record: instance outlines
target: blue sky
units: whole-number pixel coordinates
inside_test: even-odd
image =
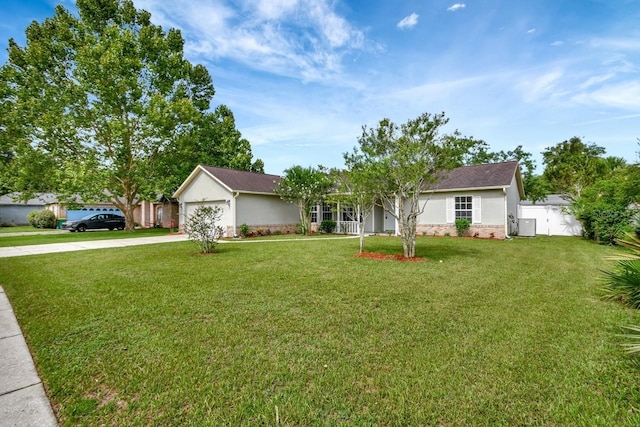
[[[205,64],[212,75],[216,91],[213,104],[227,104],[234,112],[238,129],[250,141],[255,156],[263,159],[267,173],[279,174],[291,165],[342,167],[342,154],[355,147],[362,125],[374,126],[385,116],[400,124],[421,114],[445,112],[450,121],[446,131],[460,130],[463,134],[487,141],[494,150],[510,150],[520,145],[533,154],[542,171],[540,151],[576,135],[606,148],[607,154],[637,160],[640,115],[640,0],[521,0],[501,1],[479,0],[411,0],[394,2],[377,0],[135,0],[136,7],[151,11],[154,23],[179,28],[186,40],[185,54],[191,62]],[[0,10],[0,61],[5,62],[7,41],[11,36],[23,45],[25,29],[31,21],[50,17],[57,2],[71,8],[74,2],[46,0],[3,0]]]

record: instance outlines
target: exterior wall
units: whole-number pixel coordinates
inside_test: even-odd
[[[154,215],[155,221],[160,227],[165,228],[174,228],[178,227],[179,221],[179,210],[178,203],[167,201],[166,200],[163,202],[159,202],[154,205]],[[162,208],[162,217],[160,220],[158,217],[158,208]]]
[[[515,176],[512,180],[511,185],[507,190],[507,218],[506,218],[508,230],[508,234],[511,235],[515,230],[514,225],[516,224],[510,219],[513,218],[517,222],[518,214],[518,208],[520,201],[520,197]]]
[[[300,222],[299,212],[296,205],[283,201],[279,196],[275,196],[247,194],[241,194],[236,198],[237,220],[238,226],[244,223],[250,226],[265,224],[295,224]]]
[[[421,203],[427,202],[424,211],[418,218],[417,233],[420,234],[441,236],[448,234],[452,236],[458,235],[454,222],[447,222],[447,198],[458,196],[475,196],[480,198],[480,220],[472,223],[468,231],[468,235],[484,238],[490,238],[505,239],[505,196],[501,190],[486,190],[484,191],[467,191],[451,193],[434,193],[422,196]]]
[[[222,226],[228,230],[231,229],[231,235],[233,228],[233,223],[230,208],[226,203],[228,199],[231,203],[232,193],[201,171],[193,180],[187,188],[186,187],[180,196],[179,205],[179,229],[183,230],[186,219],[199,205],[203,204],[220,206],[224,212]]]
[[[184,203],[183,216],[181,220],[185,221],[180,224],[181,231],[184,229],[184,223],[189,216],[193,214],[198,207],[203,206],[211,207],[215,208],[216,207],[220,208],[222,213],[219,224],[223,229],[224,231],[223,237],[234,237],[233,228],[233,222],[232,213],[229,205],[227,205],[226,201],[192,201]]]
[[[213,179],[201,171],[194,179],[186,189],[184,190],[180,196],[180,203],[188,202],[205,201],[223,201],[230,200],[232,196],[231,192],[226,189]]]
[[[250,194],[241,194],[235,199],[236,219],[235,228],[236,226],[235,236],[240,234],[239,228],[242,224],[246,224],[252,228],[259,228],[272,231],[278,230],[285,233],[290,233],[295,232],[295,225],[301,222],[298,209],[296,205],[283,201],[277,196]]]
[[[32,211],[42,210],[46,207],[44,205],[24,205],[16,204],[14,205],[0,205],[0,223],[4,223],[18,225],[28,225],[27,216]]]

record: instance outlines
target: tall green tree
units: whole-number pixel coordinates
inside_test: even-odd
[[[161,159],[162,165],[160,169],[167,172],[164,176],[165,181],[162,186],[162,193],[171,194],[176,190],[194,169],[199,164],[222,167],[259,173],[264,173],[264,163],[259,158],[254,161],[251,146],[248,140],[242,137],[241,133],[236,127],[234,115],[226,105],[218,105],[213,112],[207,112],[201,115],[194,124],[192,131],[182,137],[176,144],[169,148],[170,152]]]
[[[299,210],[302,230],[304,235],[307,235],[310,229],[311,215],[312,207],[322,202],[327,196],[333,187],[333,181],[329,174],[321,167],[316,168],[310,167],[305,168],[297,165],[284,170],[284,175],[276,187],[275,191],[281,198],[287,202],[296,204]]]
[[[444,113],[434,114],[425,113],[399,126],[388,119],[381,120],[376,128],[363,127],[363,131],[358,141],[359,145],[350,156],[353,167],[366,168],[375,178],[377,185],[376,195],[382,206],[398,220],[402,239],[404,256],[415,257],[417,217],[424,211],[425,205],[420,198],[421,193],[447,171],[459,165],[460,158],[477,143],[472,140],[459,137],[457,131],[450,135],[440,133],[441,128],[449,122]]]
[[[9,41],[8,61],[0,70],[0,109],[8,114],[1,118],[0,130],[8,142],[11,159],[10,188],[21,191],[24,197],[44,188],[56,191],[63,199],[79,194],[84,200],[108,199],[124,213],[128,230],[134,229],[133,210],[140,200],[153,198],[169,184],[167,175],[175,172],[165,166],[179,161],[180,145],[190,141],[192,145],[200,127],[211,129],[211,136],[231,127],[230,112],[225,107],[213,113],[207,113],[215,90],[206,67],[192,64],[183,58],[184,41],[178,29],[166,31],[152,23],[149,12],[135,9],[131,0],[77,0],[77,16],[60,6],[56,7],[55,15],[41,23],[33,22],[26,30],[26,47],[19,46],[13,39]],[[234,143],[246,152],[247,143],[237,135],[224,135],[229,139],[220,143],[225,154],[234,149]]]
[[[587,145],[577,136],[553,146],[548,147],[542,152],[545,169],[543,176],[550,185],[552,192],[561,194],[570,201],[579,198],[584,189],[594,184],[601,175],[602,165],[602,157],[605,153],[605,149],[592,143]]]

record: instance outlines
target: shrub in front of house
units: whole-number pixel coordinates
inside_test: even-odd
[[[55,228],[57,223],[55,215],[52,211],[44,209],[45,210],[34,211],[30,212],[27,216],[27,220],[30,225],[36,228]]]
[[[328,234],[333,233],[336,228],[337,223],[333,220],[322,220],[320,224],[319,229],[321,232],[328,233]]]
[[[464,236],[467,231],[470,227],[471,222],[467,219],[459,218],[455,220],[455,225],[458,237],[460,237]]]
[[[249,226],[245,223],[243,223],[240,227],[240,233],[241,237],[245,238],[249,236],[250,232],[250,230]]]
[[[204,206],[199,206],[187,219],[185,226],[185,230],[190,240],[194,241],[200,249],[202,253],[213,253],[216,245],[223,234],[223,228],[217,225],[222,216],[222,209],[218,207]]]

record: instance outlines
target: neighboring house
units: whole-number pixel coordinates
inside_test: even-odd
[[[525,200],[521,201],[519,209],[520,213],[519,218],[535,219],[536,235],[561,236],[582,236],[582,225],[575,217],[565,210],[570,206],[570,202],[562,198],[560,195],[554,194],[541,201],[535,203]]]
[[[155,201],[140,201],[134,210],[134,222],[141,227],[146,228],[158,227],[167,228],[177,227],[178,223],[178,205],[176,200],[159,195]],[[68,220],[75,220],[94,212],[107,212],[122,215],[121,211],[109,202],[87,203],[79,201],[80,208],[69,209],[62,203],[55,201],[46,207],[55,213],[57,218],[64,218]]]
[[[469,235],[502,239],[511,234],[518,214],[518,204],[524,194],[518,163],[514,161],[494,164],[463,166],[452,171],[421,196],[421,203],[426,203],[424,212],[418,217],[417,232],[432,235],[456,235],[455,218],[467,218],[471,223]],[[185,219],[200,205],[219,206],[223,213],[221,221],[227,237],[238,235],[240,225],[245,224],[253,228],[260,227],[272,230],[291,231],[296,223],[300,221],[297,207],[284,201],[273,192],[280,179],[278,175],[268,175],[200,165],[190,175],[173,196],[180,201],[180,222],[183,227]],[[311,222],[314,231],[322,220],[334,220],[337,224],[337,232],[358,233],[358,226],[351,209],[329,204],[321,204],[313,208]],[[365,232],[397,234],[399,229],[396,219],[388,213],[394,208],[377,207],[365,220]]]
[[[224,230],[224,237],[231,237],[239,235],[241,225],[245,224],[252,228],[262,228],[266,230],[286,232],[294,232],[296,224],[300,222],[299,213],[297,205],[287,203],[274,193],[277,184],[281,178],[276,175],[263,174],[216,167],[198,165],[172,196],[179,200],[180,212],[180,227],[183,228],[186,220],[200,206],[220,207],[223,213],[220,222]]]
[[[14,199],[17,195],[14,193],[0,196],[0,224],[24,225],[28,225],[27,216],[31,211],[43,210],[50,203],[55,200],[55,195],[48,193],[43,193],[34,198],[25,201],[14,201]]]
[[[0,224],[26,225],[28,213],[35,210],[47,209],[53,211],[57,219],[74,220],[95,212],[104,212],[122,215],[122,212],[109,202],[91,203],[85,203],[79,199],[78,203],[79,207],[70,210],[51,193],[43,193],[26,202],[14,201],[15,194],[0,196]],[[178,205],[176,200],[167,198],[159,195],[156,201],[141,201],[134,210],[134,221],[142,227],[147,228],[158,226],[164,228],[178,227]]]

